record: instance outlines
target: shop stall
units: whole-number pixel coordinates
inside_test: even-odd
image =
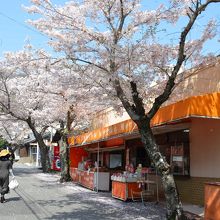
[[[125,201],[130,200],[138,200],[153,199],[158,202],[160,197],[163,198],[164,194],[160,177],[153,167],[141,141],[140,138],[134,138],[125,140],[125,138],[116,138],[112,139],[93,143],[82,146],[70,147],[70,154],[71,164],[70,173],[73,181],[89,189],[99,191],[112,191],[112,197]],[[171,168],[174,175],[183,176],[189,175],[189,152],[188,133],[184,130],[183,130],[155,135],[157,143],[163,156],[170,162]]]
[[[123,181],[113,180],[112,183],[112,197],[125,201],[130,199],[134,200],[135,199],[141,199],[141,193],[142,191],[138,184],[136,180],[133,181],[135,182],[131,182]]]
[[[90,159],[83,159],[82,157],[82,161],[78,162],[78,167],[70,167],[70,174],[74,182],[79,184],[89,189],[99,191],[109,191],[110,189],[110,173],[106,167],[102,166],[98,166],[98,165],[97,161],[94,161]]]
[[[114,174],[111,176],[112,184],[112,197],[125,201],[130,200],[136,201],[137,200],[142,200],[142,202],[147,198],[151,197],[155,197],[158,203],[159,199],[158,180],[158,178],[156,173],[153,169],[147,168],[142,168],[141,164],[140,163],[135,172],[130,172],[134,169],[128,167],[127,165],[126,170],[123,174],[118,173]],[[155,178],[151,179],[152,175],[157,178]]]
[[[70,148],[70,157],[71,163],[70,170],[70,174],[74,182],[75,182],[89,189],[99,191],[110,191],[111,186],[110,177],[111,174],[116,171],[122,171],[124,166],[123,153],[124,147],[123,140],[120,139],[109,142],[105,142],[92,144],[81,147],[74,147]]]
[[[87,188],[92,190],[109,191],[109,185],[110,173],[108,172],[101,172],[88,171],[80,170],[77,168],[70,168],[70,174],[74,182],[75,182]]]

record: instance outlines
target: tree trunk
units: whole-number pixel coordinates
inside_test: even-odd
[[[33,122],[32,121],[30,117],[26,120],[26,121],[32,131],[34,135],[34,137],[35,137],[40,149],[41,161],[42,168],[43,172],[47,172],[50,170],[51,164],[50,166],[49,151],[49,147],[45,144],[42,136],[36,129]]]
[[[60,147],[60,151],[61,167],[61,175],[60,182],[64,182],[69,181],[71,180],[70,171],[70,165],[69,148],[68,141],[64,126],[64,122],[61,122],[62,135]],[[71,116],[71,106],[69,110],[67,113],[67,133],[69,134],[70,131],[70,127],[73,120]]]
[[[60,182],[64,182],[72,180],[71,179],[69,171],[69,150],[68,146],[67,139],[64,135],[61,139],[60,144],[60,152],[61,168],[61,175]]]
[[[172,220],[181,219],[185,219],[183,212],[182,205],[179,199],[179,197],[176,185],[174,179],[173,175],[171,173],[170,165],[168,164],[166,160],[161,154],[157,145],[149,123],[146,123],[146,121],[142,122],[138,125],[138,126],[142,141],[149,157],[150,157],[151,161],[159,174],[161,177],[162,183],[164,190],[166,200],[167,208],[167,219]]]
[[[43,172],[47,172],[49,171],[51,166],[49,156],[49,147],[44,144],[41,144],[40,146],[39,142],[42,142],[37,140],[38,144],[39,144],[41,158],[39,159],[41,159],[41,163]]]

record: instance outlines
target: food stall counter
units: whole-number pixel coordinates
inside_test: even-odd
[[[105,172],[89,171],[80,170],[77,168],[70,168],[70,174],[72,178],[73,181],[83,186],[92,190],[109,191],[110,174],[109,172]]]
[[[117,181],[113,180],[112,183],[112,197],[125,201],[129,199],[132,199],[132,193],[136,192],[135,193],[135,194],[140,193],[141,193],[141,189],[136,181],[134,182],[125,182]],[[140,194],[140,198],[141,198],[141,194]]]
[[[141,188],[137,181],[137,178],[133,177],[129,177],[117,176],[112,175],[111,177],[112,183],[112,197],[125,201],[131,199],[132,199],[132,195],[134,192],[137,198],[138,193],[140,198],[141,198]]]

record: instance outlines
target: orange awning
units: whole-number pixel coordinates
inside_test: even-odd
[[[191,97],[186,99],[164,107],[161,107],[157,113],[153,118],[151,122],[152,127],[167,123],[178,120],[191,117],[199,117],[216,118],[220,118],[220,93],[214,93],[210,94],[206,94],[204,95]],[[68,139],[70,145],[82,145],[94,142],[116,137],[120,135],[132,133],[136,131],[137,133],[137,127],[135,123],[131,119],[106,127],[94,130],[90,132],[74,137],[73,136]]]

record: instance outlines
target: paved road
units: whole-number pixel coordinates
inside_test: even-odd
[[[156,205],[153,203],[147,203],[145,206],[140,203],[124,202],[111,198],[110,193],[97,193],[78,186],[71,183],[59,184],[59,176],[56,174],[43,174],[41,170],[23,165],[15,164],[14,170],[16,177],[20,184],[18,189],[12,191],[6,195],[7,202],[3,204],[0,203],[0,220],[37,220],[41,219],[50,220],[100,220],[107,219],[105,220],[121,219],[130,220],[134,219],[141,220],[147,219],[158,220],[164,219],[165,208],[161,205]]]

